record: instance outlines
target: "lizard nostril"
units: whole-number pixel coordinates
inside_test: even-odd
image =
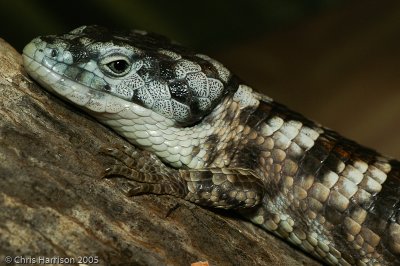
[[[52,49],[51,53],[51,57],[57,57],[58,53],[59,52],[55,49]]]

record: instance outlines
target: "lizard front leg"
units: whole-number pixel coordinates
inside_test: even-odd
[[[129,197],[142,194],[166,194],[183,198],[199,205],[218,208],[229,209],[250,208],[256,206],[260,203],[264,193],[263,185],[261,181],[254,172],[248,169],[232,168],[176,169],[162,167],[162,161],[158,164],[150,163],[148,159],[141,157],[137,151],[126,146],[122,149],[106,149],[104,152],[123,164],[114,164],[106,170],[106,177],[111,177],[120,176],[135,181],[135,184],[128,193]]]

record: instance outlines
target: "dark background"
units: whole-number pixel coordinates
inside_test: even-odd
[[[388,155],[400,158],[400,15],[400,1],[390,0],[381,1],[341,0],[280,0],[228,1],[224,0],[178,1],[145,0],[125,1],[106,0],[66,1],[20,1],[0,1],[0,36],[21,52],[24,45],[37,35],[63,33],[83,24],[96,24],[119,28],[136,28],[161,33],[217,59],[237,74],[251,86],[313,119],[363,144],[377,149]]]

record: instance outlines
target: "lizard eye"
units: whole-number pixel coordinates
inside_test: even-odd
[[[108,68],[116,74],[120,75],[127,71],[129,67],[129,63],[127,61],[123,60],[117,60],[112,62],[111,62],[107,64]]]
[[[99,65],[102,71],[108,76],[121,77],[125,75],[130,71],[131,67],[131,63],[129,59],[125,56],[121,55],[115,55],[113,56],[108,56],[105,58],[101,60]]]

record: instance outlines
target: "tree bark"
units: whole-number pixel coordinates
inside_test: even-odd
[[[112,159],[99,152],[102,147],[117,147],[130,144],[88,116],[39,87],[28,77],[21,64],[21,56],[9,45],[0,39],[0,257],[2,265],[8,255],[14,260],[9,265],[34,262],[44,265],[46,257],[54,265],[64,260],[74,265],[81,263],[101,265],[187,265],[199,261],[208,261],[210,265],[320,265],[295,249],[232,213],[209,210],[170,196],[143,195],[129,198],[123,194],[128,185],[123,178],[103,179],[105,169],[113,163]],[[158,160],[143,153],[151,162]],[[171,210],[178,203],[178,207]]]

